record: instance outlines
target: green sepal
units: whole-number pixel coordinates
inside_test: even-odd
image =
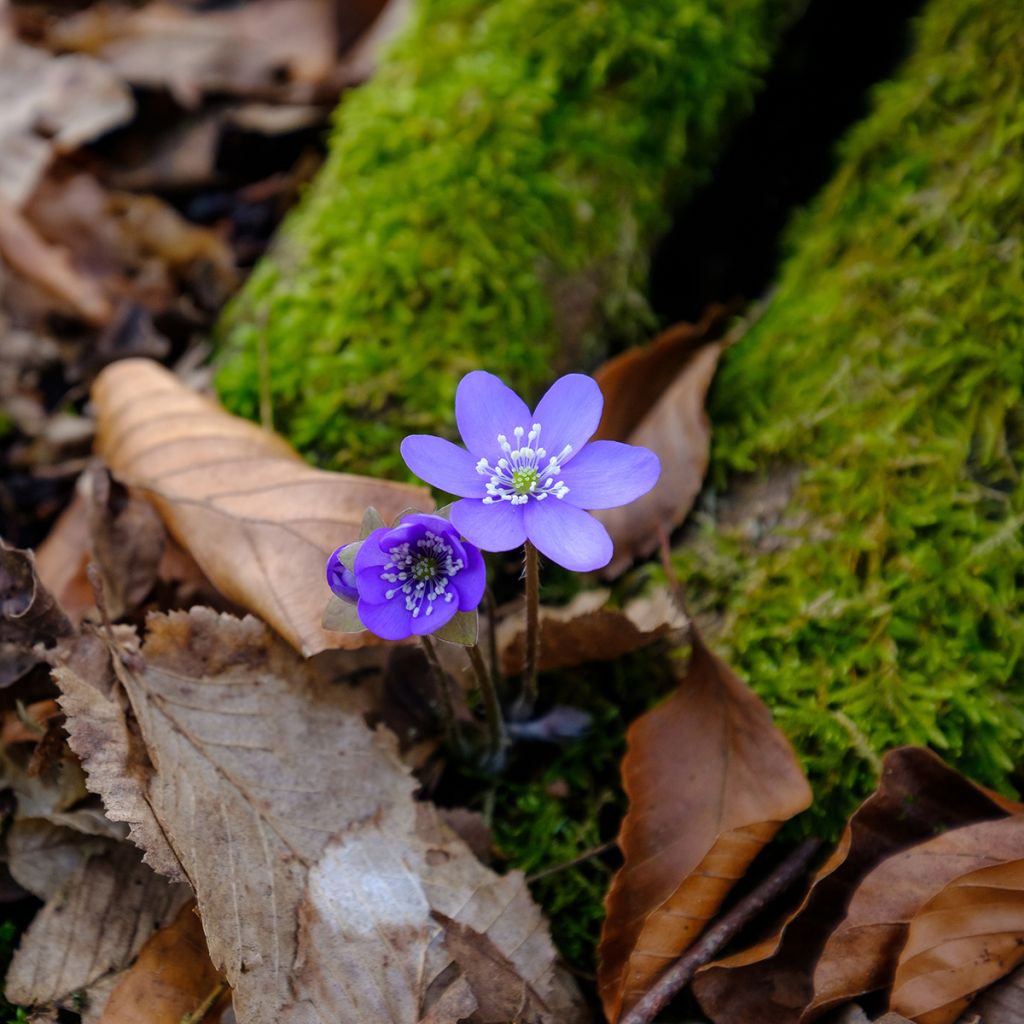
[[[339,562],[346,568],[354,572],[354,562],[362,545],[362,540],[348,544],[342,551],[338,557]]]
[[[371,506],[365,510],[361,525],[358,540],[365,540],[373,530],[387,526],[375,507]]]
[[[479,613],[475,610],[471,612],[459,612],[441,629],[432,634],[435,639],[468,647],[474,646],[477,642],[479,629]]]
[[[440,517],[450,521],[450,512],[455,502],[451,502],[437,509],[432,514]]]
[[[424,513],[422,509],[410,506],[405,508],[397,515],[393,521],[392,526],[397,527],[405,517],[414,514],[430,514],[428,513]]]
[[[344,601],[336,595],[332,595],[328,601],[322,617],[321,624],[324,629],[337,632],[348,633],[362,632],[366,629],[358,617],[356,604]]]

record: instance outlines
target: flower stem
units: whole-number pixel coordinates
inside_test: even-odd
[[[474,645],[466,648],[483,700],[488,729],[490,764],[497,770],[501,768],[506,744],[506,736],[500,703],[494,681],[487,667],[478,645]]]
[[[421,635],[420,639],[426,658],[435,677],[440,697],[441,715],[446,744],[452,749],[458,752],[462,752],[462,740],[458,725],[448,677],[440,662],[434,641],[428,635]]]
[[[538,694],[538,685],[537,681],[540,638],[539,615],[539,560],[537,550],[527,539],[525,546],[526,636],[525,669],[522,694],[520,703],[523,716],[528,717],[532,712],[537,702]]]

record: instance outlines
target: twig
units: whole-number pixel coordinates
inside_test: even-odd
[[[549,867],[526,877],[527,884],[531,884],[539,880],[579,865],[614,849],[618,847],[618,839],[613,839],[592,848],[572,859]]]
[[[752,918],[802,876],[821,845],[821,840],[809,839],[796,848],[771,875],[720,918],[666,971],[631,1010],[620,1020],[620,1024],[649,1024],[656,1016],[693,977],[697,970],[712,959]]]
[[[194,1011],[187,1013],[182,1016],[180,1024],[200,1024],[206,1017],[220,999],[229,988],[228,982],[222,979],[204,999]]]

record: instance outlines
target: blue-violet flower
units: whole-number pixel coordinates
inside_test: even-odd
[[[462,498],[451,507],[451,523],[470,541],[485,550],[505,552],[530,540],[545,557],[573,571],[587,571],[604,567],[612,558],[613,544],[603,525],[586,511],[616,507],[631,502],[654,487],[660,472],[659,458],[646,448],[605,440],[587,443],[598,427],[603,408],[603,396],[595,380],[579,373],[563,376],[551,386],[532,413],[522,400],[495,375],[475,370],[462,379],[456,392],[456,420],[467,450],[433,435],[411,435],[402,442],[401,454],[412,471],[431,485]]]
[[[346,544],[336,548],[327,561],[326,566],[326,577],[328,585],[333,593],[343,600],[353,604],[358,598],[358,593],[355,573],[340,561],[340,557],[343,551],[352,545]]]
[[[382,527],[371,532],[362,543],[354,562],[355,581],[358,594],[357,614],[365,627],[378,636],[392,641],[432,633],[442,628],[459,612],[469,612],[477,608],[483,596],[486,580],[486,572],[482,555],[475,546],[460,540],[458,530],[447,520],[438,515],[409,514],[394,528]]]

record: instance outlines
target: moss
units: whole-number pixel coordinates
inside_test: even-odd
[[[750,103],[791,0],[552,0],[422,0],[413,21],[369,85],[350,94],[339,108],[326,166],[222,323],[221,395],[231,409],[255,418],[260,404],[261,358],[276,424],[310,457],[323,464],[384,474],[405,474],[396,445],[411,430],[448,430],[455,386],[464,371],[484,365],[530,393],[548,381],[558,357],[578,367],[591,361],[598,332],[627,338],[650,326],[650,314],[642,294],[648,244],[665,223],[669,193],[679,194],[701,179],[725,125]]]
[[[1024,6],[995,0],[932,0],[917,25],[915,50],[899,77],[878,89],[873,112],[845,141],[836,178],[794,228],[778,290],[765,316],[729,355],[713,392],[714,478],[720,485],[732,472],[778,475],[781,468],[797,466],[793,494],[764,531],[765,516],[705,525],[676,559],[696,602],[717,620],[717,644],[769,704],[800,752],[817,790],[818,804],[804,826],[831,831],[874,780],[874,754],[900,743],[926,743],[978,780],[1006,790],[1024,751],[1024,618],[1020,594],[1023,572],[1024,355]]]

